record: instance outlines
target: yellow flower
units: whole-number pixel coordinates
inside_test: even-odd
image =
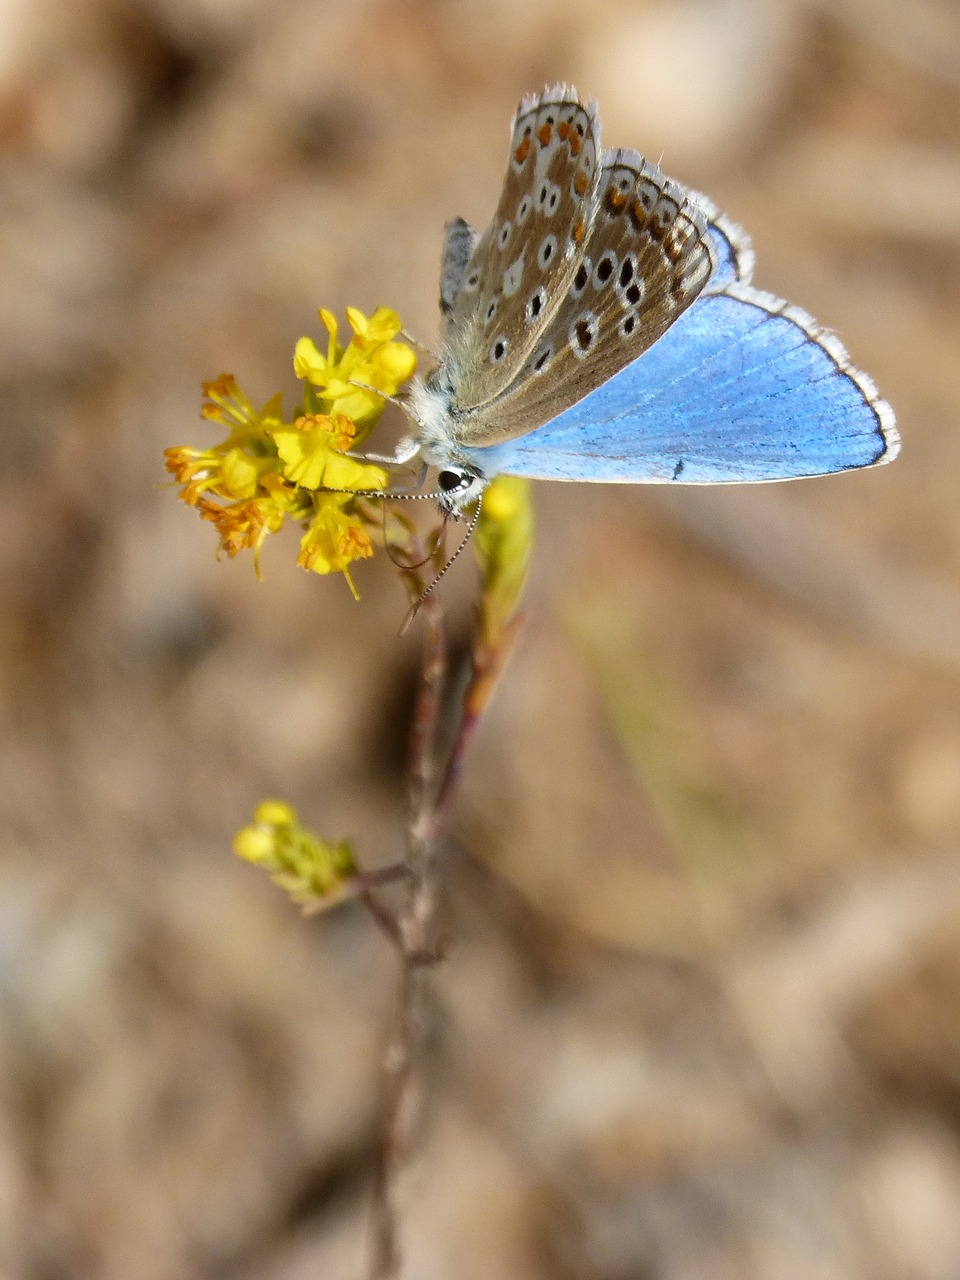
[[[197,506],[202,518],[213,523],[220,537],[220,549],[233,559],[241,550],[250,549],[254,554],[254,566],[257,577],[261,577],[259,554],[267,534],[279,531],[286,513],[282,503],[269,494],[225,505],[221,505],[205,498],[200,499]]]
[[[233,375],[222,373],[215,380],[202,384],[204,399],[201,408],[201,415],[210,420],[219,422],[230,430],[231,436],[221,447],[228,448],[235,444],[250,446],[256,442],[263,442],[273,426],[280,424],[282,393],[278,393],[272,397],[258,411],[238,385]]]
[[[351,500],[346,495],[318,494],[316,500],[315,514],[301,541],[297,565],[320,574],[342,572],[355,599],[359,597],[348,568],[353,561],[373,556],[373,547],[370,537],[363,523],[358,517],[343,510],[343,504]]]
[[[378,308],[369,318],[355,308],[347,308],[347,318],[354,335],[344,349],[337,343],[338,323],[331,311],[321,308],[319,315],[328,333],[327,355],[323,356],[312,339],[305,337],[296,342],[294,365],[296,375],[318,388],[321,406],[327,413],[343,413],[358,426],[358,444],[364,440],[377,422],[383,407],[383,396],[394,396],[401,385],[411,377],[416,367],[415,352],[405,343],[394,340],[402,327],[397,313],[387,308]],[[375,388],[379,395],[352,384]]]
[[[344,451],[352,445],[356,435],[356,425],[345,415],[302,415],[291,428],[285,427],[272,432],[280,458],[284,462],[283,473],[286,479],[307,489],[315,490],[323,486],[335,489],[384,489],[388,481],[387,473],[379,467],[344,456]]]
[[[184,487],[178,496],[189,505],[196,505],[204,494],[210,492],[228,499],[251,497],[256,492],[261,471],[269,467],[269,461],[256,460],[240,448],[201,450],[180,446],[165,450],[167,468]]]
[[[266,869],[274,882],[288,893],[294,901],[308,906],[315,905],[334,896],[357,870],[352,847],[348,841],[331,844],[322,840],[303,827],[294,809],[282,801],[270,800],[260,804],[254,814],[252,825],[243,828],[234,836],[233,847],[238,857]]]
[[[352,335],[345,348],[338,345],[338,323],[330,311],[319,312],[329,337],[325,357],[307,337],[298,342],[294,361],[297,374],[304,380],[302,413],[292,422],[282,420],[282,395],[272,396],[259,410],[229,373],[203,384],[202,416],[228,429],[225,438],[208,450],[181,446],[165,450],[167,468],[181,485],[180,497],[218,530],[221,550],[231,557],[246,549],[252,550],[259,577],[259,552],[268,534],[278,531],[287,517],[304,530],[298,563],[317,573],[343,572],[355,596],[356,590],[347,568],[354,561],[374,554],[368,528],[381,523],[369,507],[357,506],[350,494],[385,490],[389,479],[387,471],[349,455],[370,432],[382,409],[385,396],[393,396],[414,371],[417,362],[410,346],[396,339],[401,327],[396,312],[382,307],[369,316],[353,308],[346,309]]]

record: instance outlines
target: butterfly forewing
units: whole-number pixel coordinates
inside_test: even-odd
[[[598,199],[583,251],[563,297],[531,349],[515,384],[505,389],[495,407],[463,423],[460,438],[468,446],[510,439],[548,421],[590,393],[653,345],[705,288],[717,264],[717,254],[707,233],[707,217],[687,191],[633,151],[606,152],[599,178]]]
[[[572,91],[559,88],[522,103],[515,119],[506,178],[495,217],[478,242],[462,278],[450,319],[448,364],[455,373],[457,409],[467,414],[501,395],[521,371],[550,317],[564,298],[578,266],[591,221],[599,173],[599,128],[594,109],[583,106]]]

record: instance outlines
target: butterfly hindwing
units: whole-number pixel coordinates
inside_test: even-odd
[[[731,282],[749,285],[752,281],[755,259],[751,241],[747,233],[725,214],[721,212],[710,198],[698,192],[690,194],[707,219],[707,232],[714,252],[715,266],[707,287],[707,291],[716,292],[725,289]]]
[[[635,152],[621,150],[604,153],[597,205],[582,257],[559,307],[535,344],[519,378],[479,420],[465,423],[460,439],[468,446],[512,438],[552,419],[589,394],[652,346],[704,289],[715,270],[717,261],[706,217],[688,192]]]
[[[854,369],[840,343],[799,309],[735,281],[722,292],[702,294],[652,348],[593,393],[544,426],[500,445],[470,449],[468,458],[486,474],[506,473],[541,478],[594,481],[714,483],[785,479],[830,473],[890,460],[900,447],[892,412],[867,377]]]
[[[459,216],[446,224],[441,262],[440,285],[440,307],[442,315],[449,321],[453,314],[457,297],[468,266],[479,240],[479,234]]]

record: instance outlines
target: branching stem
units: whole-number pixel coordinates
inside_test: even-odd
[[[444,955],[437,921],[442,893],[442,869],[438,853],[462,774],[465,758],[517,632],[516,618],[492,641],[486,637],[477,641],[452,749],[438,778],[438,738],[447,672],[446,644],[440,601],[428,596],[421,611],[425,629],[421,674],[411,732],[408,773],[407,894],[400,912],[388,924],[375,901],[366,903],[400,950],[401,968],[395,1023],[385,1058],[384,1096],[376,1177],[372,1280],[395,1280],[402,1268],[397,1209],[397,1178],[411,1151],[418,1123],[418,1069],[425,1029],[428,969]]]

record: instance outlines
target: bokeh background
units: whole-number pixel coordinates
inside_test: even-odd
[[[329,838],[352,834],[370,862],[395,857],[402,841],[404,740],[417,668],[417,634],[396,638],[404,597],[387,563],[358,568],[363,599],[294,567],[295,537],[273,540],[258,584],[248,559],[216,563],[212,531],[159,487],[163,447],[214,439],[198,415],[198,381],[231,370],[256,397],[295,388],[289,355],[298,336],[319,331],[315,307],[394,305],[412,332],[433,341],[442,223],[456,213],[482,225],[496,202],[512,110],[521,93],[564,78],[600,100],[606,144],[633,145],[712,197],[754,235],[760,285],[795,300],[837,331],[898,412],[905,448],[895,467],[802,484],[717,491],[538,486],[539,534],[526,629],[470,764],[451,842],[450,961],[438,978],[428,1061],[431,1106],[407,1201],[408,1277],[437,1280],[954,1280],[960,1273],[960,121],[960,14],[952,0],[113,0],[4,0],[0,8],[0,790],[0,1273],[11,1280],[352,1280],[363,1275],[380,1063],[394,1000],[395,957],[359,908],[307,921],[228,845],[261,796],[282,795]],[[454,632],[465,637],[475,577],[466,562],[444,583]]]

